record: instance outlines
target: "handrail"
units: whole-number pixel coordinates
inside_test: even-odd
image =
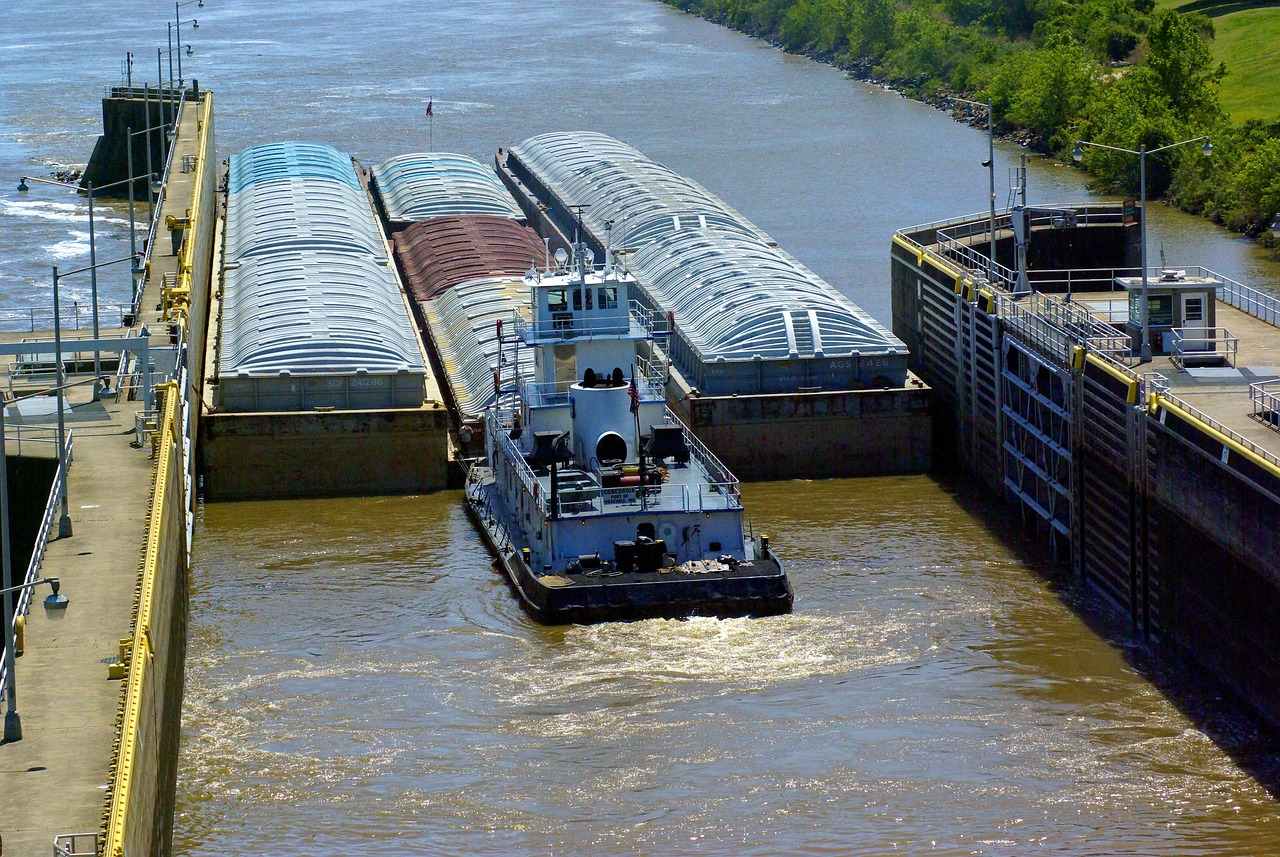
[[[0,307],[0,329],[7,329],[13,332],[24,330],[31,332],[52,330],[54,319],[53,308],[49,307],[18,307],[10,308]],[[124,327],[124,318],[133,311],[129,304],[98,303],[100,327]],[[85,324],[90,323],[92,316],[92,306],[81,306],[78,302],[74,302],[69,310],[63,306],[60,312],[62,329],[81,330],[83,314]],[[9,324],[25,318],[25,322],[21,326]],[[111,320],[118,320],[118,324],[111,324]]]
[[[668,316],[664,313],[650,310],[638,301],[630,300],[625,315],[599,317],[585,316],[575,318],[574,313],[566,311],[565,321],[554,318],[549,322],[526,319],[516,312],[513,324],[515,334],[531,345],[567,339],[593,339],[597,337],[616,337],[649,338],[668,335],[670,331]]]
[[[1186,328],[1172,328],[1170,361],[1179,368],[1184,368],[1189,356],[1216,358],[1222,356],[1230,366],[1235,367],[1239,342],[1238,338],[1222,327],[1188,327]]]
[[[1172,404],[1185,413],[1203,423],[1235,444],[1251,453],[1269,464],[1274,469],[1280,472],[1280,458],[1264,449],[1206,414],[1190,405],[1185,401],[1165,391],[1159,398]]]
[[[544,407],[567,406],[569,402],[569,390],[576,381],[538,382],[525,382],[521,387],[522,394],[530,407]],[[660,375],[644,375],[637,378],[637,391],[642,402],[665,401],[665,379]]]
[[[55,473],[35,541],[23,584],[30,584],[38,579],[48,540],[49,535],[58,516],[59,503],[66,478],[68,464],[73,458],[73,432],[67,431],[65,452]],[[20,592],[17,607],[13,615],[15,624],[19,616],[25,616],[29,611],[32,592],[34,587],[29,586]],[[8,674],[3,659],[0,659],[0,699],[7,689]]]
[[[161,194],[155,201],[152,219],[147,232],[143,262],[143,268],[148,271],[155,246],[155,240],[158,232],[165,195],[167,191],[177,138],[176,132],[168,141],[168,149],[161,177]],[[136,318],[141,312],[144,289],[138,289],[131,309],[132,315]],[[177,111],[172,122],[175,129],[180,125],[184,111],[186,98],[178,99]]]
[[[1280,380],[1254,382],[1250,387],[1250,396],[1252,408],[1251,417],[1280,432]]]
[[[98,853],[99,834],[95,831],[89,832],[66,834],[59,834],[54,840],[53,845],[54,857],[95,857]]]

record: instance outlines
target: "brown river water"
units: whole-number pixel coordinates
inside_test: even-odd
[[[747,485],[746,507],[786,560],[797,592],[793,615],[762,620],[661,622],[558,628],[538,627],[520,611],[462,512],[460,492],[405,498],[203,505],[198,520],[175,854],[824,855],[1254,855],[1280,852],[1280,747],[1213,690],[1129,639],[1104,609],[1073,592],[1009,513],[949,483],[924,477]],[[214,90],[220,157],[257,143],[297,138],[333,144],[368,163],[430,146],[489,159],[496,148],[548,130],[606,131],[709,187],[887,325],[889,237],[901,227],[986,209],[986,137],[931,109],[648,0],[343,3],[207,0],[183,70]],[[0,35],[0,170],[8,177],[86,159],[100,124],[96,101],[128,50],[136,53],[135,80],[155,81],[155,44],[165,45],[165,3],[120,10],[119,4],[17,0]],[[88,250],[83,198],[17,194],[0,180],[0,308],[47,304],[49,264],[83,264]],[[1153,206],[1151,258],[1209,267],[1264,289],[1280,285],[1280,267],[1210,224]],[[1091,199],[1079,172],[1039,160],[1031,164],[1030,201],[1043,204]],[[119,205],[99,228],[99,259],[127,253],[127,224]],[[1000,206],[1020,150],[997,146]],[[107,300],[127,293],[125,275],[99,283]]]

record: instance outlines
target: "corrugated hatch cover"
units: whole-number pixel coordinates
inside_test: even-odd
[[[534,264],[541,265],[546,249],[534,230],[503,217],[475,215],[456,217],[441,217],[411,224],[394,237],[395,250],[409,287],[417,301],[433,300],[452,287],[471,280],[493,277],[521,276]]]

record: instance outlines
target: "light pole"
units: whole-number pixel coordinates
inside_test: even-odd
[[[175,29],[183,23],[188,23],[180,20],[181,12],[181,8],[195,4],[197,8],[204,8],[204,0],[175,0]],[[194,18],[189,20],[193,25],[193,29],[199,29],[198,21]]]
[[[988,150],[988,158],[983,164],[989,171],[989,255],[990,262],[989,271],[989,279],[993,284],[995,279],[994,274],[996,261],[996,214],[995,209],[996,201],[994,152],[993,108],[992,102],[989,98],[985,105],[987,112]],[[952,96],[952,100],[976,106],[984,106],[982,103]]]
[[[1189,144],[1202,142],[1202,154],[1206,157],[1211,156],[1213,149],[1209,136],[1201,136],[1148,150],[1143,142],[1137,151],[1088,141],[1077,141],[1072,153],[1073,160],[1077,163],[1083,162],[1084,154],[1084,147],[1090,147],[1130,154],[1139,156],[1140,164],[1140,203],[1142,211],[1140,225],[1141,263],[1140,318],[1141,334],[1139,356],[1139,363],[1149,363],[1152,359],[1152,350],[1150,340],[1148,287],[1147,244],[1146,236],[1147,228],[1146,206],[1145,167],[1146,156]]]
[[[95,187],[92,182],[87,182],[84,189],[88,195],[89,217],[90,252],[91,297],[92,303],[92,332],[95,340],[100,338],[99,312],[96,267],[95,209],[94,202]],[[128,183],[129,187],[130,225],[130,241],[131,257],[137,257],[135,226],[134,228],[134,209],[132,163],[130,158],[130,178],[100,186],[95,190],[100,191]],[[25,176],[20,179],[17,189],[20,194],[29,191],[28,182],[40,183],[80,191],[79,185],[32,177]],[[100,352],[95,349],[94,356],[94,364],[95,378],[101,379]],[[95,401],[98,397],[98,390],[95,383],[93,396]]]
[[[61,513],[59,521],[59,538],[72,536],[72,525],[69,512],[65,473],[67,465],[65,454],[64,388],[65,382],[61,343],[59,285],[60,280],[85,271],[120,263],[125,261],[136,260],[134,255],[76,269],[60,274],[57,266],[52,266],[53,278],[53,285],[56,380],[58,391],[57,397],[59,466],[63,473],[61,497]],[[96,399],[98,385],[95,378],[94,393]]]
[[[21,720],[16,703],[14,611],[10,593],[48,583],[53,592],[43,601],[47,610],[65,609],[69,602],[66,596],[60,594],[60,582],[58,578],[44,578],[34,581],[0,589],[0,595],[4,600],[3,617],[5,628],[5,649],[4,658],[6,674],[6,710],[3,733],[5,742],[14,742],[22,740]],[[4,559],[4,576],[7,583],[12,573],[8,550],[9,533],[7,507],[7,487],[4,492],[5,511],[0,516],[3,525]],[[4,487],[4,480],[0,478],[0,487]]]
[[[170,80],[173,81],[173,56],[177,56],[177,79],[180,86],[184,85],[184,79],[182,71],[181,62],[184,49],[187,57],[193,56],[193,49],[190,43],[184,45],[180,42],[180,32],[175,46],[174,33],[176,26],[173,22],[168,22],[168,48],[166,52],[169,56]],[[179,23],[193,23],[193,29],[198,29],[198,22],[195,18]]]

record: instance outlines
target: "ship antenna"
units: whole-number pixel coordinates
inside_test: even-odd
[[[606,236],[604,266],[606,274],[612,275],[613,271],[613,247],[611,235],[613,224],[613,220],[605,220],[605,226]]]
[[[546,237],[543,239],[544,243],[544,270],[550,275],[550,251],[549,247],[551,239],[550,237]]]

